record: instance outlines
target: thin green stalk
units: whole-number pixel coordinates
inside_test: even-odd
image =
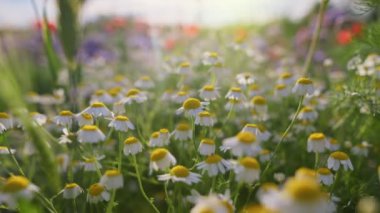
[[[144,190],[141,179],[138,166],[136,158],[136,155],[133,155],[133,161],[135,168],[137,176],[138,184],[141,192],[143,196],[146,200],[151,206],[154,210],[155,212],[160,213],[160,212],[154,204],[152,199],[148,197]]]
[[[309,71],[309,68],[315,52],[316,48],[320,35],[320,33],[322,26],[324,16],[329,0],[321,0],[321,4],[319,10],[319,14],[317,23],[316,28],[313,33],[312,41],[311,42],[306,58],[303,68],[303,73],[304,75],[308,75]]]
[[[168,208],[168,212],[175,212],[174,206],[172,201],[169,195],[168,191],[167,187],[168,189],[168,185],[169,181],[168,180],[165,184],[164,188],[166,199],[167,202],[169,207]]]
[[[116,189],[113,189],[112,192],[110,200],[108,203],[106,210],[106,213],[110,213],[114,212],[112,210],[114,206],[114,202],[116,194]]]
[[[262,173],[262,177],[265,177],[265,175],[267,171],[271,165],[274,159],[275,158],[280,146],[283,142],[285,138],[288,134],[292,128],[301,110],[304,97],[305,96],[301,96],[298,106],[298,107],[295,114],[290,123],[283,134],[282,135],[280,142],[277,144],[269,161]]]
[[[118,169],[120,173],[122,169],[122,160],[123,162],[122,158],[123,144],[122,138],[122,134],[120,131],[118,134],[119,141],[118,142]]]
[[[197,147],[195,139],[195,122],[193,117],[190,117],[192,129],[192,141],[194,149],[194,151],[196,158],[196,162],[194,163],[198,163],[200,158],[200,156],[197,150],[198,150]]]
[[[41,201],[44,206],[46,206],[46,207],[49,211],[50,212],[54,213],[58,213],[58,212],[55,208],[51,201],[44,196],[44,195],[39,192],[37,192],[37,194]]]
[[[319,157],[319,153],[317,152],[315,152],[315,161],[314,168],[315,170],[318,169]]]
[[[19,172],[21,175],[25,177],[25,174],[19,164],[17,160],[12,152],[8,146],[7,148],[9,153]]]

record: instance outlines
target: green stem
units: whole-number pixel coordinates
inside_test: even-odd
[[[175,212],[175,211],[172,200],[171,199],[168,192],[168,185],[169,181],[168,180],[165,184],[164,188],[166,199],[167,202],[169,207],[168,208],[168,212]]]
[[[58,212],[55,208],[53,204],[52,204],[50,200],[47,199],[44,195],[39,192],[37,192],[37,194],[40,199],[42,203],[49,211],[50,212],[54,213],[58,213]]]
[[[155,212],[160,213],[160,212],[154,204],[152,199],[149,198],[145,192],[143,187],[140,175],[138,166],[136,158],[136,155],[133,155],[133,161],[135,168],[137,176],[138,184],[141,192],[143,196],[146,200],[151,206],[154,210]]]
[[[123,147],[122,134],[120,131],[118,134],[119,141],[118,142],[118,167],[119,173],[122,169],[122,153]]]
[[[301,110],[304,97],[305,96],[301,96],[298,106],[298,107],[295,114],[290,123],[283,134],[282,135],[280,142],[277,144],[269,161],[262,173],[262,177],[265,177],[265,175],[267,171],[271,165],[274,159],[275,158],[280,146],[283,142],[285,138],[288,134],[292,128]]]
[[[315,161],[314,168],[315,170],[318,169],[319,155],[319,154],[317,151],[315,154]]]
[[[309,72],[309,68],[314,55],[317,44],[320,36],[320,32],[322,27],[323,20],[325,11],[327,7],[329,0],[322,0],[319,10],[319,13],[317,25],[315,30],[314,30],[312,39],[306,58],[305,63],[303,67],[303,74],[307,75]]]
[[[19,172],[21,175],[25,177],[25,173],[23,171],[14,155],[11,151],[9,147],[7,147],[9,153]]]
[[[112,192],[110,201],[109,201],[107,206],[106,213],[111,213],[114,211],[112,211],[114,204],[114,202],[116,194],[116,189],[113,189]]]

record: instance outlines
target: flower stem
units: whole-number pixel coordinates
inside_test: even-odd
[[[168,189],[167,191],[169,181],[168,180],[165,184],[164,188],[165,192],[166,200],[168,204],[169,208],[168,206],[168,212],[175,212],[175,211],[171,198],[169,196]]]
[[[314,168],[315,170],[318,169],[319,155],[319,154],[317,151],[315,154],[315,161]]]
[[[154,204],[152,199],[149,198],[145,192],[143,187],[140,175],[138,166],[136,158],[136,155],[133,155],[133,161],[136,172],[138,183],[140,190],[143,196],[151,206],[154,210],[155,212],[160,213],[160,212]]]
[[[305,63],[303,67],[303,74],[307,75],[309,72],[309,68],[311,64],[319,38],[324,16],[329,0],[320,0],[322,1],[320,6],[319,11],[317,25],[313,33],[312,41],[311,41],[306,58]]]
[[[301,96],[300,100],[299,101],[298,107],[295,114],[290,123],[282,135],[280,142],[277,144],[269,161],[262,173],[262,177],[265,177],[265,175],[267,171],[271,165],[278,151],[280,146],[283,142],[285,138],[288,134],[292,128],[295,122],[295,121],[299,114],[301,110],[304,97],[305,96]]]

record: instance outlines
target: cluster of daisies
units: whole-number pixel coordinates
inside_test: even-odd
[[[335,212],[338,198],[333,195],[335,182],[340,171],[352,171],[353,167],[349,155],[342,151],[339,143],[334,138],[328,138],[322,133],[317,132],[314,123],[318,118],[318,110],[323,110],[327,104],[326,100],[315,87],[313,81],[306,77],[297,77],[297,72],[281,71],[272,88],[261,88],[251,72],[240,73],[236,75],[235,82],[222,97],[223,85],[218,83],[225,69],[222,57],[216,52],[207,52],[202,55],[201,63],[208,68],[209,80],[196,93],[188,88],[187,81],[192,80],[193,66],[188,60],[165,61],[165,67],[180,77],[177,83],[178,91],[166,90],[160,97],[153,93],[157,84],[148,76],[143,76],[133,83],[123,76],[115,76],[113,80],[103,82],[103,89],[82,88],[78,95],[82,101],[89,99],[89,106],[80,112],[75,113],[64,109],[54,116],[49,116],[36,112],[29,113],[36,127],[42,127],[53,134],[58,134],[56,146],[66,147],[66,151],[57,155],[58,170],[64,174],[81,169],[85,172],[95,172],[98,176],[98,180],[88,185],[76,183],[74,179],[67,183],[59,194],[65,199],[75,199],[86,192],[88,203],[109,202],[112,209],[116,191],[125,187],[125,168],[122,164],[126,158],[135,168],[140,190],[153,209],[157,211],[154,202],[145,193],[141,178],[145,167],[147,175],[165,183],[165,192],[169,184],[184,184],[190,193],[176,205],[186,202],[193,204],[191,212],[195,213],[208,212],[235,212],[240,189],[243,185],[249,189],[248,201],[243,203],[247,212]],[[307,152],[315,153],[315,165],[313,169],[303,167],[298,169],[292,177],[282,178],[277,173],[275,179],[283,179],[279,185],[267,183],[264,174],[275,160],[284,139],[301,132],[309,134],[309,138],[305,140]],[[0,195],[0,201],[11,208],[15,208],[19,199],[31,199],[40,190],[24,176],[11,175],[4,181]],[[296,112],[290,116],[290,134],[272,134],[266,127],[266,121],[270,121],[275,113],[269,113],[268,102],[279,104],[295,99],[299,100],[299,106]],[[159,127],[157,131],[146,133],[143,121],[149,112],[143,107],[148,104],[155,104],[158,109],[170,107],[172,103],[177,109],[169,112],[174,116],[166,119],[173,120],[181,119],[176,125]],[[4,134],[13,129],[23,129],[20,121],[9,113],[0,112],[0,132]],[[44,105],[61,104],[63,95],[59,93],[54,100],[33,95],[27,96],[30,102]],[[351,152],[358,156],[368,156],[370,144],[364,142],[351,148]],[[19,151],[6,146],[0,146],[0,154],[9,155],[17,162],[16,156]],[[197,184],[211,180],[207,195],[202,195],[195,189]],[[239,128],[232,137],[226,137],[223,129],[228,125]],[[35,148],[29,141],[24,147],[29,155],[35,153]],[[259,204],[247,205],[254,190]],[[145,161],[137,156],[149,153],[149,164],[144,166]],[[113,164],[103,169],[102,160],[113,160]],[[166,192],[169,207],[174,205],[170,201],[172,194]],[[245,48],[238,41],[234,47],[238,49]],[[81,159],[69,152],[79,152]],[[376,62],[373,66],[377,68],[378,57],[374,57]],[[226,191],[220,195],[221,188]],[[224,117],[216,116],[224,113]],[[271,151],[268,147],[276,147]],[[327,156],[327,162],[322,160]]]

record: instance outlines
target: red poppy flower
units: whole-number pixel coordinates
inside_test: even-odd
[[[344,29],[339,31],[336,37],[336,39],[338,43],[338,44],[342,45],[346,45],[352,42],[353,34],[350,30],[349,30]]]

